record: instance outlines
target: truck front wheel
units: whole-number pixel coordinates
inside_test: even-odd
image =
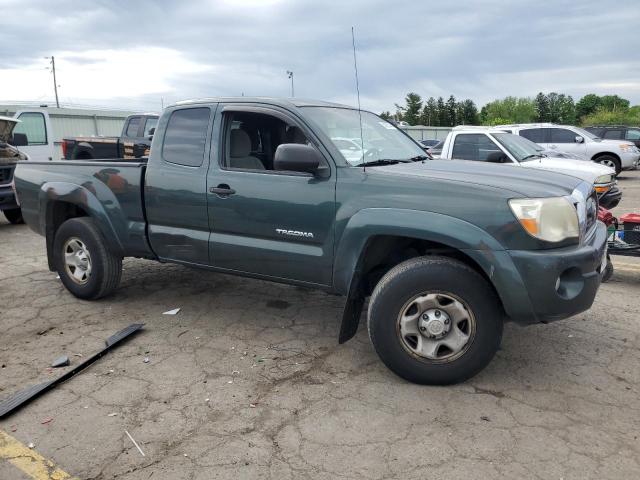
[[[92,219],[85,217],[68,219],[57,230],[54,241],[54,264],[64,286],[77,298],[92,300],[106,296],[117,288],[120,280],[122,269],[122,259],[114,254],[107,248],[105,240]]]
[[[502,335],[504,316],[495,292],[482,276],[462,262],[444,257],[415,257],[394,267],[380,280],[371,297],[368,313],[368,326],[370,338],[375,349],[386,366],[399,376],[411,382],[420,384],[443,385],[461,382],[477,374],[491,361],[499,347]]]
[[[12,224],[20,224],[24,223],[23,217],[20,208],[14,208],[16,209],[12,209],[4,210],[4,214],[8,221]]]

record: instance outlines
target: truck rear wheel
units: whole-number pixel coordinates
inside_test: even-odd
[[[64,286],[76,297],[90,300],[104,297],[116,289],[120,280],[122,269],[122,259],[111,252],[106,246],[105,240],[92,219],[85,217],[68,219],[57,230],[54,241],[54,264]]]
[[[12,224],[20,224],[24,223],[24,222],[20,208],[16,208],[14,209],[4,210],[4,214],[8,221]]]
[[[380,280],[371,297],[368,313],[368,326],[370,338],[377,353],[388,368],[401,377],[411,382],[422,384],[443,385],[461,382],[477,374],[491,361],[499,347],[502,335],[504,316],[495,292],[482,276],[461,262],[443,257],[418,257],[406,261],[393,268]]]

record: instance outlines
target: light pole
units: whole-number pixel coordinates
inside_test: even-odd
[[[291,95],[292,99],[295,95],[294,94],[294,72],[292,71],[287,70],[286,74],[287,72],[288,77],[291,81]]]
[[[52,71],[53,75],[54,89],[56,101],[56,104],[57,108],[60,108],[57,89],[57,84],[55,66],[55,60],[54,56],[50,56],[52,57],[43,57],[46,59],[50,59],[51,61]]]

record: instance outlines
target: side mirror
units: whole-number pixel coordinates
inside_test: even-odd
[[[291,171],[308,173],[312,174],[316,173],[322,161],[322,156],[315,148],[309,145],[301,144],[282,144],[277,147],[274,157],[274,169],[278,171]]]
[[[148,140],[152,140],[155,133],[155,127],[152,127],[149,131]]]
[[[504,163],[508,162],[508,158],[507,157],[503,152],[499,151],[494,151],[490,153],[489,153],[486,159],[486,162],[493,163]]]
[[[18,147],[28,146],[28,139],[26,134],[22,133],[14,133],[9,143],[11,145]]]
[[[584,138],[583,137],[578,135],[578,136],[575,137],[575,142],[578,143],[582,143],[584,142]]]

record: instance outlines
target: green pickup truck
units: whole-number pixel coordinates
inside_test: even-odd
[[[489,363],[499,347],[505,320],[527,325],[562,319],[589,309],[599,287],[606,254],[606,228],[596,219],[597,198],[592,185],[573,177],[546,171],[532,171],[503,165],[429,160],[420,146],[393,125],[372,113],[325,102],[241,97],[182,102],[165,109],[158,123],[148,161],[19,162],[14,183],[25,221],[46,239],[49,266],[73,295],[83,299],[97,299],[113,292],[119,284],[123,257],[136,257],[200,267],[221,272],[322,289],[346,297],[339,338],[341,344],[355,335],[366,299],[369,337],[383,362],[395,373],[412,382],[424,384],[451,384],[472,377]]]

